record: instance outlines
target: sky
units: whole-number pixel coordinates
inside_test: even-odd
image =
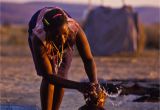
[[[2,2],[16,2],[21,3],[35,1],[33,2],[38,1],[48,1],[52,2],[52,1],[70,3],[80,3],[85,4],[89,2],[90,1],[91,1],[92,5],[93,4],[101,5],[102,4],[107,6],[118,7],[123,5],[123,2],[122,1],[126,2],[124,3],[126,4],[134,6],[149,6],[160,7],[160,0],[4,0],[0,0]]]

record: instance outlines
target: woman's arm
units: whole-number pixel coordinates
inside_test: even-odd
[[[97,76],[97,74],[96,65],[92,55],[88,41],[85,34],[82,29],[83,28],[80,28],[77,34],[76,39],[76,45],[80,55],[83,61],[85,69],[86,72],[90,81],[90,82],[94,83],[98,83]]]
[[[40,40],[35,36],[33,36],[32,41],[33,53],[35,60],[35,64],[37,68],[36,67],[38,73],[39,72],[40,72],[45,75],[42,76],[47,79],[49,82],[50,83],[51,83],[57,86],[61,86],[65,88],[77,89],[82,92],[83,92],[82,88],[84,88],[84,89],[88,87],[90,85],[86,83],[80,83],[73,81],[67,80],[63,78],[59,77],[55,74],[52,71],[52,67],[48,57],[45,51],[45,48]]]

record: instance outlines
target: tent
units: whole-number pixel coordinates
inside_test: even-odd
[[[134,12],[132,8],[128,6],[125,6],[121,8],[113,9],[108,7],[104,7],[100,6],[93,9],[89,12],[87,16],[83,27],[91,47],[92,53],[95,55],[109,55],[121,52],[134,52],[137,50],[138,40],[140,36],[139,33],[139,25],[138,14]]]

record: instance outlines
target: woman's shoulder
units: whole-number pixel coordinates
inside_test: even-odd
[[[67,19],[68,23],[68,26],[71,31],[75,33],[77,33],[79,31],[80,27],[79,23],[75,20],[73,18],[69,18]]]
[[[38,39],[40,38],[38,37],[34,34],[33,33],[31,37],[30,35],[31,43],[32,41],[32,45],[34,48],[43,47],[44,47],[44,43],[40,40],[42,39]]]

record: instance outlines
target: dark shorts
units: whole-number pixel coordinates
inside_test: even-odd
[[[58,74],[63,77],[67,77],[67,74],[70,67],[73,55],[73,49],[69,49],[68,47],[67,52],[64,53],[62,63],[59,69],[58,70]],[[39,14],[41,10],[38,10],[31,18],[31,20],[29,22],[28,35],[29,33],[28,41],[29,45],[32,55],[34,63],[35,65],[36,63],[35,64],[36,59],[35,61],[36,58],[34,58],[32,44],[31,40],[32,34],[32,29],[36,26],[36,22]],[[37,68],[36,68],[37,74],[41,76],[42,76],[46,73],[42,73],[37,70]],[[36,65],[34,66],[36,67]]]

